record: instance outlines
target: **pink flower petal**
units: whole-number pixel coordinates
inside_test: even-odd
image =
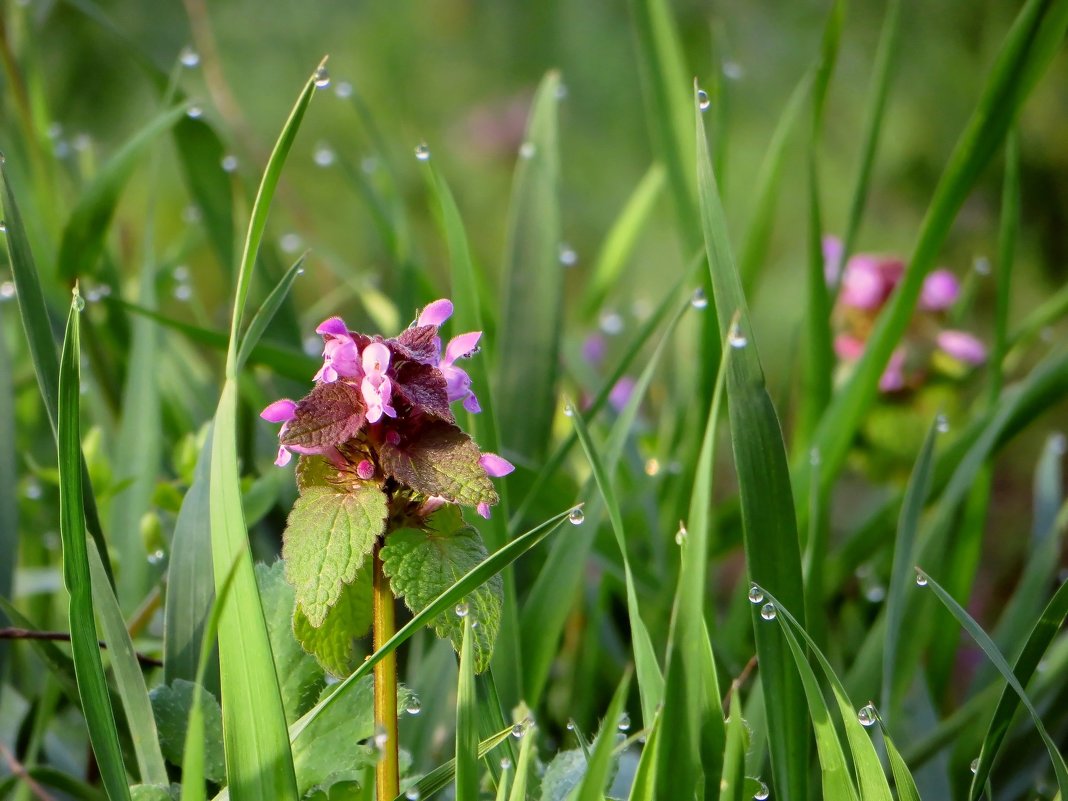
[[[469,391],[469,394],[463,399],[463,406],[469,413],[476,414],[480,413],[482,410],[475,393]]]
[[[613,385],[608,398],[609,402],[617,413],[622,411],[629,401],[636,387],[636,381],[632,378],[628,376],[623,376]]]
[[[489,520],[490,516],[490,504],[483,502],[477,505],[476,510],[479,515],[485,519]]]
[[[458,359],[469,355],[476,350],[482,331],[461,334],[451,339],[446,347],[444,359],[442,361],[443,364],[451,364]]]
[[[906,353],[904,349],[898,347],[892,354],[883,374],[880,378],[879,385],[879,389],[884,392],[894,392],[905,388],[906,383],[903,370],[905,361]]]
[[[368,459],[362,459],[357,465],[356,472],[360,479],[367,480],[371,479],[375,473],[374,465]]]
[[[362,362],[364,372],[371,378],[378,378],[383,377],[390,363],[390,352],[387,346],[379,342],[373,342],[363,349]]]
[[[316,329],[316,333],[325,336],[335,336],[339,337],[348,336],[348,329],[341,317],[332,317],[322,322]]]
[[[944,330],[938,334],[936,341],[939,348],[952,357],[962,362],[973,365],[981,364],[986,361],[987,351],[982,342],[972,335],[965,332],[954,330]]]
[[[864,342],[858,338],[848,334],[838,334],[834,340],[834,350],[839,359],[843,361],[854,361],[860,358],[864,350]]]
[[[515,468],[513,464],[496,454],[487,452],[482,454],[479,460],[480,465],[490,477],[501,477],[510,474]]]
[[[871,310],[879,307],[887,294],[887,287],[877,259],[870,256],[858,255],[850,260],[845,270],[840,298],[845,305],[858,309]]]
[[[952,272],[944,269],[939,269],[932,272],[925,278],[921,293],[920,304],[921,309],[929,311],[940,311],[948,308],[955,303],[960,293],[960,285],[958,280]]]
[[[293,419],[295,415],[296,405],[294,401],[287,399],[282,399],[269,404],[260,414],[261,418],[274,423],[279,423],[288,421]]]
[[[839,237],[831,235],[825,235],[822,239],[822,247],[824,262],[824,269],[825,279],[829,286],[837,283],[841,274],[841,263],[844,252],[844,245]]]
[[[281,467],[287,465],[291,459],[291,454],[284,446],[280,446],[275,460],[274,464]]]
[[[439,299],[427,305],[421,312],[417,320],[417,325],[421,326],[426,325],[430,325],[439,326],[447,320],[453,313],[453,305],[451,301],[447,299]]]

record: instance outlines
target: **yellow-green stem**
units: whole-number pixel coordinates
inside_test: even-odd
[[[399,792],[398,727],[396,655],[394,651],[374,665],[374,715],[376,727],[376,737],[385,734],[385,743],[381,747],[381,757],[376,769],[376,801],[393,801]],[[395,634],[394,600],[379,552],[381,545],[375,547],[373,563],[373,643],[376,651]]]

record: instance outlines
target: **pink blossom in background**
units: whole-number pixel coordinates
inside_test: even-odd
[[[906,357],[906,352],[904,348],[898,347],[892,354],[879,382],[879,389],[884,392],[892,392],[904,389],[906,384],[904,372],[904,368]]]
[[[926,278],[923,285],[919,304],[921,309],[928,311],[942,311],[953,305],[959,297],[960,287],[959,281],[953,273],[944,269],[938,269],[929,274]]]
[[[962,331],[952,330],[944,330],[938,334],[937,339],[938,348],[950,356],[964,363],[974,365],[982,364],[986,359],[987,351],[982,342],[972,335]]]

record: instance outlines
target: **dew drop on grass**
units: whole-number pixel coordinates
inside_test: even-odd
[[[11,281],[5,281],[0,284],[0,301],[5,301],[14,298],[16,294],[16,285]]]
[[[573,719],[569,719],[566,724],[567,731],[574,731],[576,727],[575,721]]]
[[[704,289],[699,287],[694,292],[691,299],[691,306],[695,309],[702,310],[708,307],[708,299]]]
[[[764,600],[764,594],[761,588],[757,584],[752,584],[749,589],[748,596],[749,601],[753,604],[761,604]]]
[[[580,525],[585,521],[584,512],[580,509],[572,509],[568,517],[570,523],[576,526]]]
[[[466,617],[469,613],[469,605],[465,602],[461,602],[456,605],[454,609],[455,613],[458,617],[462,618]]]
[[[732,323],[728,332],[728,341],[731,347],[737,349],[743,348],[748,344],[748,340],[742,331],[738,323]]]
[[[698,106],[701,111],[705,111],[710,107],[711,103],[709,96],[705,90],[698,90],[697,94]]]
[[[382,727],[377,728],[373,738],[374,746],[380,751],[384,750],[387,745],[389,740],[388,735]]]
[[[85,307],[85,300],[76,286],[73,290],[73,300],[74,308],[79,312],[83,311]]]
[[[7,229],[6,221],[0,220],[0,233],[6,233]]]
[[[407,714],[412,715],[419,715],[421,712],[421,703],[419,699],[413,696],[409,701],[406,707]]]
[[[415,155],[418,161],[428,161],[430,158],[430,149],[426,143],[420,143],[415,149]]]
[[[768,787],[764,782],[760,781],[760,787],[754,795],[753,798],[757,801],[766,801],[769,797],[770,793]]]
[[[322,89],[327,88],[330,84],[330,77],[328,72],[325,68],[320,66],[317,69],[314,74],[314,83],[317,88]]]
[[[565,417],[572,417],[574,414],[574,408],[570,402],[565,402],[563,409],[563,413]]]
[[[872,603],[878,603],[884,600],[886,595],[885,587],[876,583],[867,588],[865,592],[865,598]]]
[[[561,243],[559,247],[558,259],[561,265],[567,267],[571,267],[578,263],[578,257],[577,253],[571,246],[566,243]]]
[[[768,603],[764,604],[760,613],[761,617],[765,620],[770,621],[775,619],[777,614],[775,605],[769,601]]]
[[[1054,434],[1050,440],[1050,448],[1054,455],[1063,456],[1068,448],[1068,441],[1063,433],[1057,432],[1059,433]]]
[[[679,527],[675,535],[675,543],[680,546],[684,544],[688,536],[688,532],[684,524],[680,521]]]
[[[327,145],[323,144],[319,144],[316,148],[313,154],[314,163],[318,166],[324,168],[331,166],[335,163],[336,157],[335,151]]]
[[[175,299],[183,302],[191,299],[192,295],[192,287],[188,284],[183,283],[176,286],[173,291],[173,295]]]
[[[35,478],[32,478],[27,481],[24,491],[26,497],[32,500],[35,500],[41,498],[43,491],[41,485]]]
[[[980,256],[974,260],[974,269],[976,273],[982,276],[990,275],[991,270],[991,263],[988,257]]]
[[[301,237],[298,234],[290,232],[282,236],[279,243],[282,250],[287,253],[294,253],[301,247],[302,243]]]
[[[191,45],[187,45],[179,52],[179,61],[183,67],[189,68],[193,68],[199,65],[200,61],[200,55]]]
[[[629,730],[631,726],[631,720],[627,712],[623,712],[620,716],[616,726],[620,731],[624,732]]]
[[[410,801],[418,801],[421,796],[419,789],[416,787],[412,787],[407,790],[404,797]]]
[[[567,84],[559,83],[555,90],[555,98],[559,101],[565,99],[568,95],[568,89]]]
[[[742,66],[736,62],[732,61],[725,61],[722,66],[722,71],[725,77],[731,80],[740,80],[744,75],[744,70]]]
[[[522,159],[527,160],[531,159],[536,154],[536,145],[530,141],[522,143],[519,149],[519,155]]]
[[[506,771],[512,768],[512,764],[511,759],[506,756],[501,758],[500,763],[500,769]]]
[[[928,584],[928,579],[924,574],[917,572],[915,581],[917,586],[922,587],[926,587]]]
[[[979,759],[977,758],[971,761],[970,766],[970,773],[976,774],[978,770],[979,764]]]
[[[226,154],[221,161],[221,165],[223,170],[228,173],[232,173],[236,171],[238,167],[238,160],[236,156],[232,154]]]
[[[186,116],[192,119],[198,119],[202,117],[204,113],[204,110],[202,106],[194,104],[189,106],[186,112]]]
[[[148,562],[152,565],[158,565],[163,562],[165,555],[164,551],[162,549],[158,549],[148,555]]]
[[[820,465],[821,461],[821,453],[819,448],[815,447],[810,450],[809,457],[809,462],[811,466],[815,467]]]
[[[520,738],[524,735],[526,728],[523,723],[516,723],[512,728],[511,733],[514,738]]]
[[[876,722],[877,716],[875,708],[872,704],[867,704],[860,709],[857,714],[858,722],[865,727],[870,727]]]
[[[351,97],[353,93],[353,87],[351,83],[347,81],[340,81],[335,86],[334,92],[337,97],[344,99]]]
[[[945,415],[940,413],[936,419],[936,429],[938,433],[949,433],[950,427],[948,420]]]
[[[599,325],[602,331],[609,335],[616,335],[622,332],[625,326],[625,322],[619,313],[612,311],[602,313],[599,320]]]

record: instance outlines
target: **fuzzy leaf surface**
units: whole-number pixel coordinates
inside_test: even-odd
[[[298,498],[288,518],[282,550],[286,579],[295,591],[295,597],[313,627],[322,626],[330,607],[337,603],[344,585],[352,582],[366,557],[370,555],[377,538],[384,530],[386,514],[386,499],[380,488],[372,484],[357,484],[348,492],[339,492],[327,487],[313,487]]]
[[[312,655],[321,667],[335,677],[344,678],[351,674],[358,665],[358,658],[354,644],[355,639],[362,637],[369,631],[372,620],[372,583],[370,574],[366,566],[357,572],[355,579],[350,583],[344,585],[337,601],[329,610],[321,626],[313,627],[302,609],[299,605],[292,616],[291,638],[295,636],[303,650]]]
[[[343,381],[319,384],[297,404],[295,418],[289,422],[280,441],[285,445],[300,448],[320,449],[338,445],[353,437],[365,423],[365,405],[357,388]]]
[[[473,441],[455,425],[439,421],[431,421],[420,427],[417,432],[397,445],[384,444],[379,452],[382,469],[405,486],[430,496],[440,496],[450,502],[473,506],[481,503],[496,504],[498,497],[491,480],[479,463],[481,453]]]
[[[487,552],[477,530],[460,522],[460,526],[442,525],[440,530],[401,529],[391,534],[381,552],[385,572],[389,576],[394,593],[403,597],[406,604],[414,613],[420,611],[474,567],[487,558]],[[488,666],[499,627],[503,597],[501,575],[496,575],[464,598],[469,613],[479,625],[473,629],[474,639],[473,645],[476,672],[483,672]],[[448,637],[458,652],[462,644],[464,619],[450,608],[434,618],[431,624],[439,637]],[[452,522],[456,517],[446,516],[445,521]]]
[[[153,689],[149,695],[159,734],[161,750],[167,761],[177,766],[182,766],[187,724],[196,685],[183,679],[177,679],[169,685],[162,685]],[[204,725],[204,763],[205,777],[216,783],[224,781],[226,776],[224,758],[222,723],[222,715],[219,703],[211,693],[201,688],[200,704]]]
[[[448,400],[447,384],[441,371],[435,367],[415,361],[405,361],[397,367],[394,391],[415,410],[431,415],[449,423],[455,422]]]

